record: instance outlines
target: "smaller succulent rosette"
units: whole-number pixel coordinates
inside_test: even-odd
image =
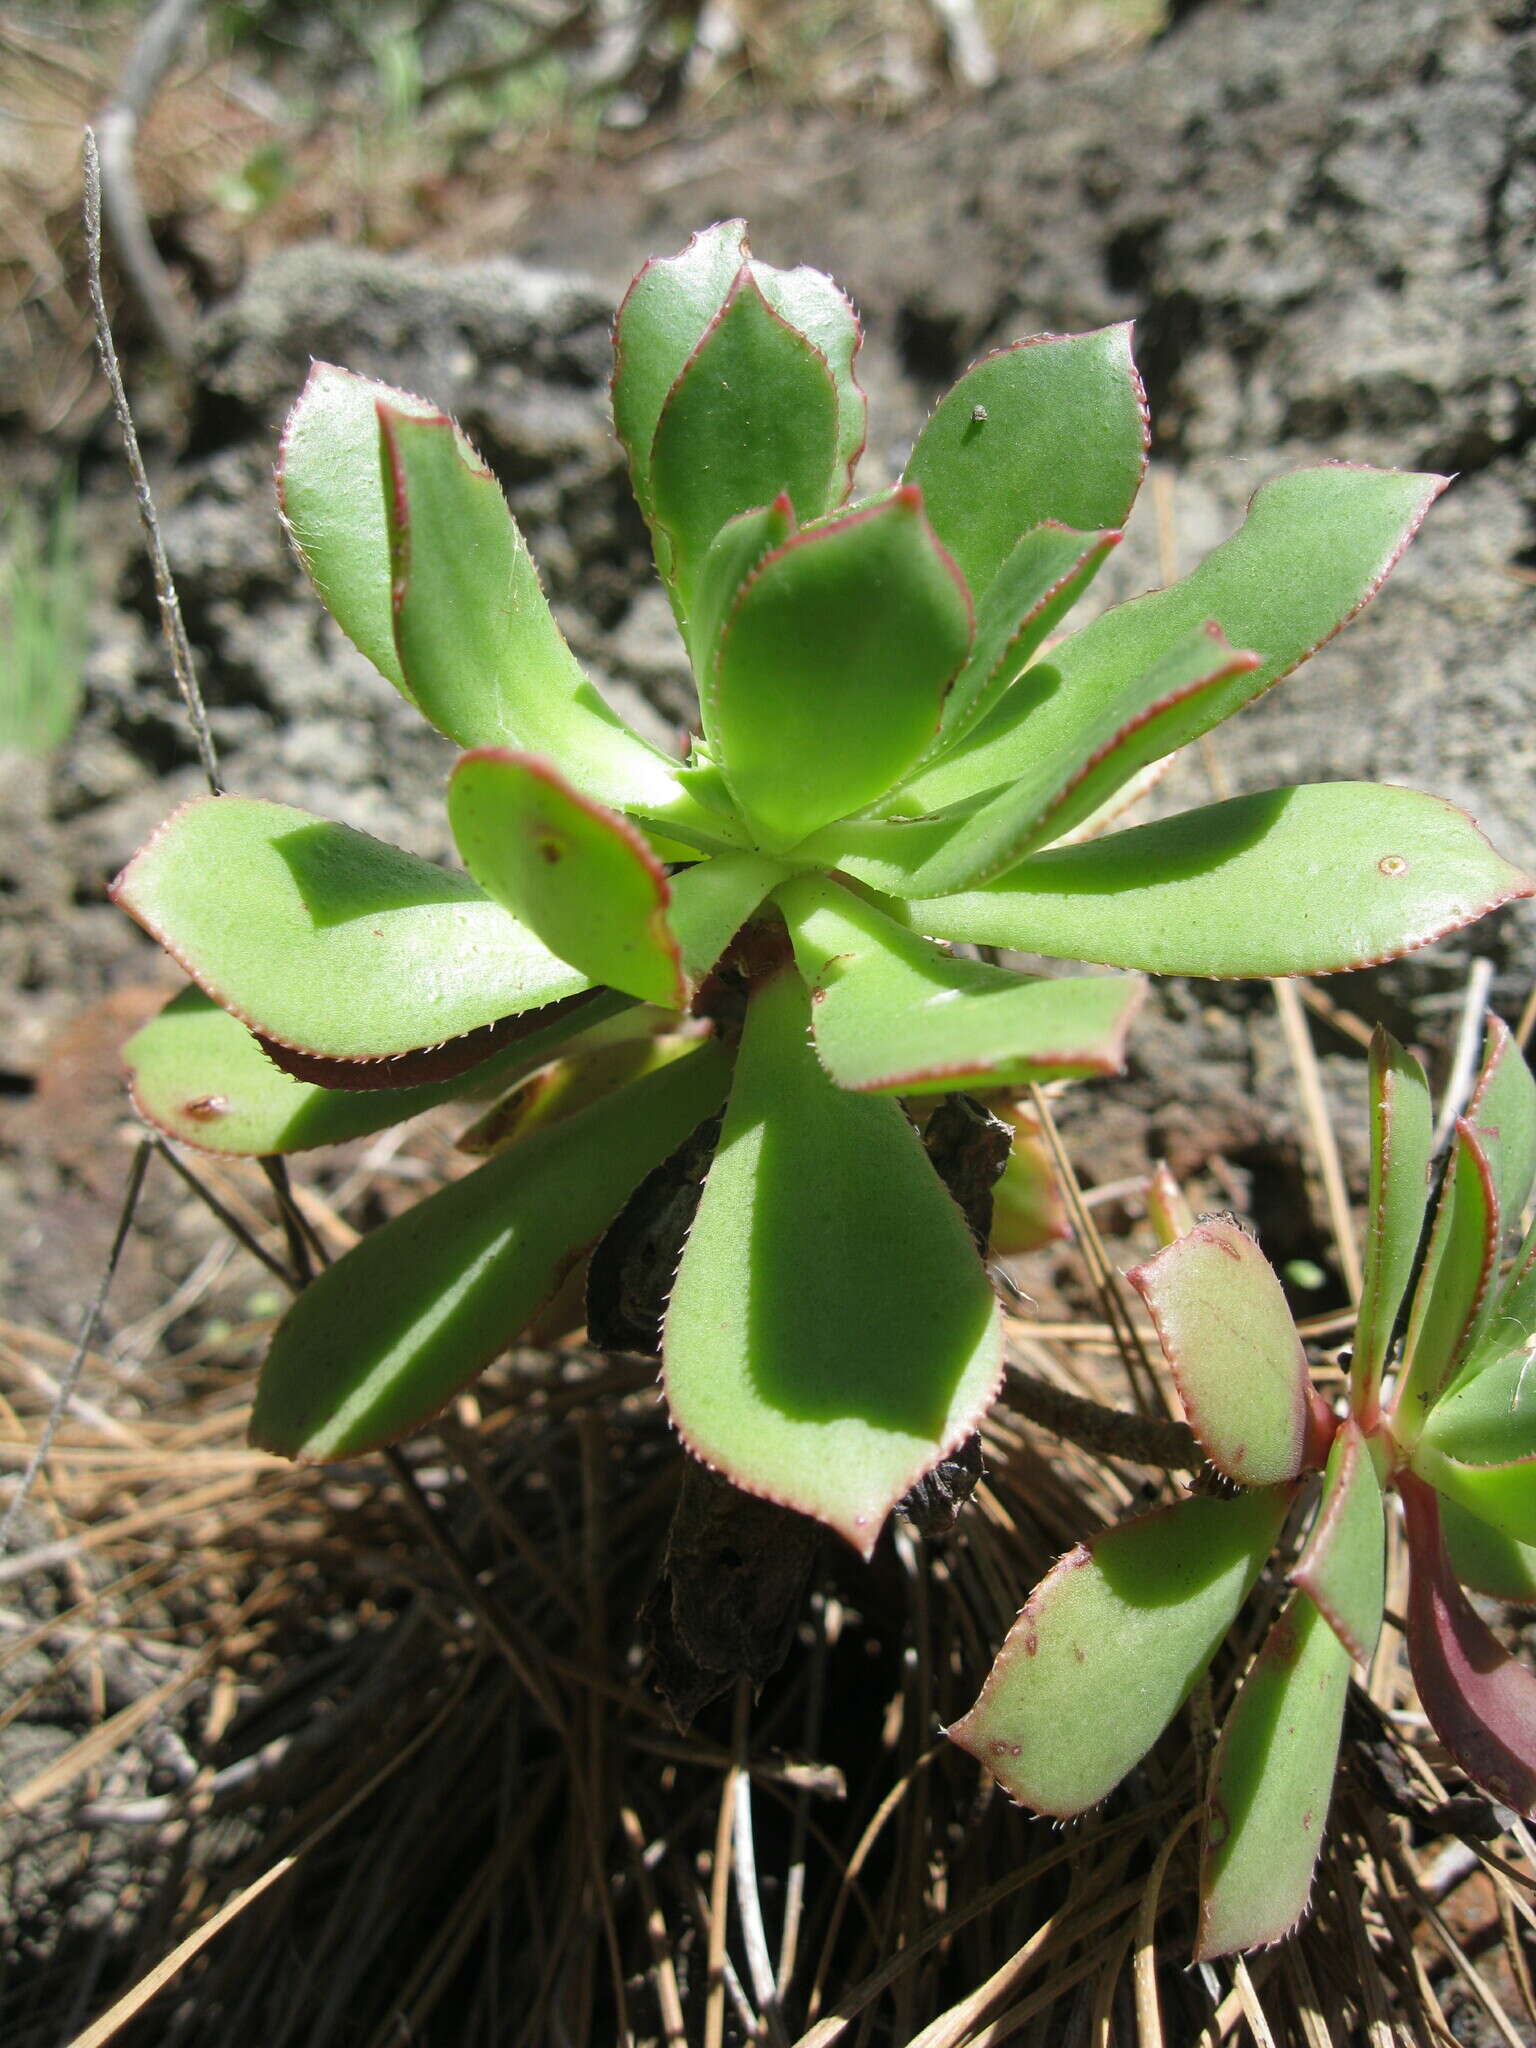
[[[1049,1814],[1075,1814],[1103,1799],[1151,1748],[1210,1665],[1301,1503],[1306,1510],[1287,1572],[1291,1590],[1242,1680],[1215,1751],[1205,1808],[1197,1956],[1209,1957],[1280,1940],[1305,1913],[1332,1794],[1350,1669],[1370,1664],[1382,1626],[1390,1498],[1400,1501],[1410,1563],[1406,1645],[1416,1686],[1434,1730],[1467,1776],[1521,1816],[1536,1815],[1536,1670],[1503,1648],[1466,1592],[1536,1605],[1536,1227],[1506,1267],[1501,1259],[1536,1184],[1536,1082],[1507,1028],[1493,1020],[1478,1081],[1433,1195],[1431,1098],[1421,1065],[1381,1030],[1371,1048],[1372,1158],[1363,1283],[1346,1398],[1336,1414],[1317,1394],[1279,1280],[1251,1237],[1227,1217],[1198,1220],[1128,1277],[1146,1301],[1191,1427],[1215,1470],[1237,1490],[1224,1499],[1197,1494],[1112,1530],[1063,1558],[1030,1597],[970,1714],[949,1731],[1019,1799]]]

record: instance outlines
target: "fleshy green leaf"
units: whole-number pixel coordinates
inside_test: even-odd
[[[1443,1454],[1439,1449],[1421,1442],[1414,1452],[1413,1470],[1443,1497],[1457,1502],[1470,1513],[1524,1544],[1536,1544],[1536,1453],[1505,1464],[1471,1464]],[[1527,1423],[1526,1442],[1531,1441]]]
[[[1515,1605],[1536,1606],[1536,1545],[1523,1544],[1442,1495],[1438,1504],[1447,1553],[1455,1578],[1474,1592]]]
[[[1127,1024],[1144,993],[1144,984],[1121,977],[1031,978],[952,956],[905,930],[870,904],[830,880],[806,878],[783,885],[777,899],[790,929],[798,966],[811,990],[813,1038],[820,1061],[841,1088],[902,1094],[940,1092],[972,1080],[994,1086],[1120,1070]]]
[[[694,235],[679,256],[648,261],[633,281],[619,309],[614,328],[615,364],[612,392],[615,429],[628,454],[635,495],[648,518],[654,509],[649,487],[650,451],[666,396],[721,308],[747,257],[745,221],[732,218]]]
[[[985,592],[1022,533],[1049,520],[1086,532],[1121,527],[1139,489],[1148,445],[1144,394],[1132,360],[1128,324],[1083,335],[1034,337],[999,351],[972,367],[939,402],[914,447],[904,475],[923,489],[935,531],[954,557],[975,598]]]
[[[1026,666],[1031,657],[1084,592],[1122,535],[1115,530],[1085,534],[1049,521],[1021,535],[976,608],[976,631],[971,651],[945,703],[941,729],[940,751],[956,743],[988,712]]]
[[[1028,1253],[1069,1236],[1070,1227],[1065,1199],[1034,1113],[1024,1104],[992,1102],[993,1112],[1013,1125],[1013,1139],[1007,1163],[993,1190],[993,1219],[989,1245],[993,1255],[1005,1257]]]
[[[253,1443],[286,1456],[320,1460],[350,1456],[397,1439],[434,1416],[553,1296],[571,1267],[600,1235],[640,1180],[718,1106],[726,1088],[728,1065],[716,1047],[709,1044],[503,1153],[373,1232],[304,1291],[279,1327],[262,1374],[250,1430]]]
[[[1484,1062],[1466,1113],[1468,1122],[1486,1134],[1491,1142],[1490,1159],[1494,1169],[1501,1221],[1505,1225],[1517,1224],[1530,1196],[1536,1169],[1536,1082],[1522,1050],[1502,1019],[1494,1016],[1489,1019]]]
[[[1427,1081],[1420,1064],[1379,1026],[1373,1035],[1370,1054],[1371,1162],[1362,1290],[1351,1369],[1353,1411],[1367,1427],[1375,1422],[1383,1369],[1396,1319],[1411,1276],[1422,1229],[1432,1150],[1432,1116]]]
[[[1092,814],[1146,766],[1179,748],[1217,721],[1210,710],[1232,678],[1248,674],[1259,666],[1258,655],[1230,648],[1215,625],[1207,623],[1174,647],[1124,692],[1095,702],[1077,698],[1081,720],[1069,743],[1057,719],[1057,746],[1047,749],[1036,767],[974,809],[966,807],[949,836],[917,872],[913,886],[922,895],[948,893],[1005,871],[1034,848],[1058,838]],[[1022,688],[1039,691],[1042,704],[1048,702],[1057,682],[1049,659],[1036,665]]]
[[[409,418],[380,409],[395,597],[395,636],[407,684],[424,713],[463,748],[500,745],[549,755],[573,784],[601,802],[645,812],[676,828],[703,827],[706,846],[726,843],[730,833],[682,794],[675,767],[625,726],[583,674],[554,620],[527,549],[496,481],[445,417]]]
[[[1475,1343],[1475,1349],[1460,1377],[1468,1377],[1504,1356],[1513,1347],[1523,1345],[1536,1329],[1536,1224],[1533,1224],[1490,1304]]]
[[[1381,1484],[1369,1446],[1354,1421],[1345,1420],[1336,1435],[1330,1456],[1321,1504],[1302,1553],[1290,1577],[1315,1602],[1355,1663],[1366,1664],[1373,1653],[1383,1617],[1386,1527]]]
[[[1497,1141],[1459,1117],[1455,1143],[1441,1189],[1404,1340],[1402,1373],[1395,1399],[1396,1432],[1402,1445],[1411,1448],[1436,1401],[1451,1383],[1479,1325],[1480,1313],[1495,1271],[1500,1235],[1500,1220],[1495,1172],[1490,1153]]]
[[[1522,1347],[1455,1387],[1432,1411],[1412,1456],[1413,1469],[1419,1476],[1475,1514],[1524,1543],[1536,1543],[1536,1357]]]
[[[896,1104],[840,1091],[825,1077],[806,1040],[810,1005],[797,975],[787,968],[753,989],[725,1125],[666,1314],[664,1381],[672,1417],[688,1448],[737,1484],[825,1522],[867,1556],[894,1502],[972,1430],[995,1390],[1001,1366],[999,1323],[991,1290],[963,1220]]]
[[[1349,1673],[1349,1655],[1311,1601],[1298,1592],[1278,1618],[1239,1692],[1214,1759],[1201,1874],[1201,1912],[1195,1959],[1202,1960],[1280,1941],[1297,1923],[1306,1909],[1332,1794]]]
[[[247,1029],[195,987],[182,992],[128,1040],[122,1052],[134,1105],[144,1119],[179,1141],[209,1152],[235,1156],[258,1156],[298,1151],[342,1142],[406,1120],[514,1067],[523,1055],[519,1046],[484,1063],[471,1075],[434,1085],[365,1091],[339,1091],[296,1081],[278,1070]]]
[[[1434,1408],[1424,1428],[1421,1444],[1472,1465],[1500,1465],[1536,1454],[1536,1354],[1524,1347],[1510,1352],[1474,1377],[1459,1384]]]
[[[1146,1182],[1146,1199],[1148,1220],[1161,1247],[1166,1247],[1193,1230],[1197,1220],[1187,1196],[1166,1161],[1159,1161]]]
[[[768,303],[792,328],[807,336],[828,364],[837,398],[837,440],[833,486],[828,508],[846,500],[866,437],[867,401],[854,376],[854,362],[863,339],[857,312],[833,279],[807,265],[784,270],[753,260],[751,274]]]
[[[372,1060],[440,1043],[503,1017],[553,1003],[586,987],[584,976],[553,955],[470,880],[344,826],[265,800],[225,796],[193,800],[170,816],[112,885],[112,897],[153,935],[216,1002],[268,1038],[331,1058]]]
[[[1368,601],[1397,561],[1445,479],[1439,477],[1329,465],[1279,477],[1256,492],[1243,527],[1183,580],[1109,611],[1053,648],[1048,659],[1056,685],[1045,703],[1026,677],[951,755],[913,779],[909,792],[927,809],[939,808],[981,789],[1000,787],[1052,760],[1063,774],[1077,765],[1072,746],[1083,716],[1080,705],[1114,701],[1208,618],[1216,620],[1232,645],[1259,650],[1263,666],[1234,679],[1205,705],[1212,724],[1228,716],[1305,660]]]
[[[1340,782],[1244,796],[1075,845],[1039,852],[979,890],[909,902],[901,913],[915,928],[936,936],[1156,972],[1223,977],[1335,972],[1376,963],[1422,946],[1536,889],[1530,878],[1497,855],[1467,815],[1438,798],[1388,786]]]
[[[284,428],[277,472],[279,502],[292,539],[322,601],[354,644],[408,699],[413,697],[401,669],[394,636],[389,542],[380,465],[379,404],[386,404],[403,417],[436,418],[440,410],[428,401],[330,364],[316,362]]]
[[[1029,1596],[969,1714],[947,1732],[994,1774],[1013,1797],[1042,1812],[1071,1817],[1099,1803],[1153,1745],[1204,1672],[1261,1571],[1283,1525],[1293,1489],[1282,1487],[1244,1492],[1231,1499],[1192,1497],[1123,1525],[1067,1553]]]
[[[727,521],[715,536],[704,559],[685,628],[695,675],[704,683],[712,670],[722,627],[748,579],[767,555],[783,545],[794,530],[794,510],[787,495],[781,495],[771,505],[746,511]],[[701,699],[708,710],[707,694],[701,690]]]
[[[656,521],[669,542],[666,572],[686,617],[697,577],[712,541],[730,518],[786,494],[801,521],[821,515],[838,495],[838,399],[827,361],[815,347],[770,307],[749,267],[743,267],[720,311],[682,370],[663,405],[650,455],[650,484]]]
[[[908,819],[868,817],[846,817],[812,834],[795,849],[797,861],[810,862],[824,869],[837,869],[881,893],[907,899],[920,895],[916,879],[926,860],[943,849],[955,827],[957,812],[937,818]],[[973,808],[987,801],[985,796],[973,800]]]
[[[628,821],[581,796],[546,760],[501,749],[481,749],[462,755],[449,784],[448,809],[455,840],[470,872],[491,897],[518,918],[561,958],[568,959],[594,982],[609,984],[663,1008],[682,1008],[688,997],[678,941],[666,913],[671,894],[665,872],[639,833]]]
[[[944,692],[970,645],[971,621],[967,596],[927,525],[918,493],[902,488],[855,513],[798,533],[760,564],[725,623],[712,676],[706,686],[707,717],[727,779],[768,850],[790,847],[815,829],[881,796],[933,737]]]
[[[786,879],[784,865],[755,853],[723,854],[699,862],[672,876],[670,917],[681,947],[683,969],[691,984],[698,985],[716,965],[731,942],[776,884]]]
[[[1211,1217],[1126,1276],[1146,1302],[1193,1431],[1219,1471],[1243,1485],[1262,1486],[1297,1477],[1307,1458],[1312,1399],[1305,1355],[1277,1277],[1255,1242],[1235,1223]]]
[[[1453,1757],[1475,1782],[1527,1818],[1536,1817],[1536,1671],[1508,1653],[1474,1611],[1452,1573],[1441,1534],[1435,1491],[1411,1473],[1402,1473],[1398,1482],[1404,1505],[1411,1560],[1407,1641],[1413,1678],[1426,1714]]]

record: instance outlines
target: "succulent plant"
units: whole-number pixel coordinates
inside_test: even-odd
[[[1158,762],[1294,668],[1374,593],[1442,483],[1434,477],[1325,466],[1265,486],[1240,532],[1184,580],[1052,639],[1118,539],[1146,465],[1147,421],[1126,327],[1025,341],[978,362],[936,406],[894,488],[850,498],[865,428],[855,312],[827,277],[752,260],[738,221],[641,270],[616,316],[613,416],[699,690],[700,727],[672,760],[627,728],[575,663],[497,482],[454,424],[423,399],[317,364],[284,432],[279,485],[286,524],[321,597],[358,648],[463,752],[447,789],[460,873],[284,805],[234,794],[189,803],[165,823],[117,880],[115,898],[178,958],[196,985],[134,1040],[128,1056],[142,1113],[192,1145],[273,1154],[377,1129],[448,1097],[509,1087],[558,1053],[632,1030],[641,1004],[687,1022],[670,1051],[565,1117],[546,1120],[364,1241],[302,1294],[276,1333],[255,1404],[254,1440],[294,1457],[351,1456],[425,1423],[548,1303],[642,1185],[709,1118],[724,1118],[665,1311],[664,1390],[685,1444],[742,1486],[819,1518],[867,1553],[892,1503],[977,1425],[1002,1367],[998,1318],[983,1262],[903,1108],[903,1099],[1115,1071],[1142,985],[1134,975],[1027,975],[951,951],[946,940],[1176,974],[1244,975],[1344,969],[1415,947],[1532,889],[1460,812],[1428,795],[1352,783],[1270,791],[1099,837],[1097,829]]]
[[[1288,1595],[1242,1681],[1215,1752],[1205,1801],[1198,1956],[1208,1957],[1280,1939],[1304,1913],[1329,1807],[1351,1664],[1369,1665],[1382,1627],[1390,1498],[1400,1500],[1410,1559],[1406,1646],[1422,1706],[1449,1753],[1474,1782],[1526,1817],[1536,1812],[1536,1672],[1504,1649],[1463,1590],[1536,1604],[1536,1227],[1501,1274],[1501,1244],[1528,1206],[1536,1173],[1536,1082],[1506,1027],[1494,1020],[1476,1090],[1456,1133],[1425,1235],[1432,1139],[1428,1086],[1419,1063],[1379,1030],[1371,1054],[1372,1157],[1364,1275],[1346,1397],[1336,1413],[1316,1392],[1279,1280],[1253,1239],[1229,1217],[1201,1218],[1128,1277],[1146,1301],[1191,1427],[1230,1495],[1193,1494],[1070,1551],[1030,1596],[971,1713],[949,1731],[1019,1799],[1050,1814],[1075,1814],[1103,1799],[1149,1749],[1205,1672],[1299,1506],[1306,1507]]]

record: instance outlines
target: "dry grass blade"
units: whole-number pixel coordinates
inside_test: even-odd
[[[1337,1142],[1325,1101],[1315,1051],[1296,987],[1288,980],[1275,980],[1271,985],[1297,1081],[1322,1184],[1335,1253],[1352,1303],[1358,1303],[1364,1278],[1352,1224],[1349,1200]]]
[[[1155,1931],[1167,1869],[1185,1834],[1200,1816],[1194,1810],[1177,1825],[1159,1851],[1153,1865],[1137,1915],[1134,1933],[1134,1980],[1139,2048],[1164,2048],[1165,2038],[1157,1989]]]

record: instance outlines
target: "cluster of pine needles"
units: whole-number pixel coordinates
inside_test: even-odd
[[[605,1358],[579,1346],[515,1352],[437,1427],[391,1459],[300,1470],[244,1447],[248,1389],[268,1322],[211,1319],[252,1284],[336,1254],[421,1180],[463,1168],[446,1121],[427,1121],[277,1190],[251,1164],[198,1161],[185,1201],[220,1211],[178,1310],[173,1390],[118,1338],[90,1354],[0,1573],[0,1733],[20,1719],[54,1731],[4,1797],[11,1955],[0,1988],[0,2036],[13,2048],[244,2048],[743,2043],[978,2048],[1003,2043],[1193,2048],[1530,2041],[1536,1845],[1455,1780],[1419,1712],[1392,1624],[1355,1701],[1314,1914],[1295,1939],[1250,1959],[1191,1968],[1200,1794],[1214,1727],[1284,1588],[1263,1580],[1206,1689],[1108,1804],[1065,1828],[1015,1809],[940,1732],[966,1706],[1025,1593],[1061,1550],[1166,1493],[1164,1476],[1065,1446],[1029,1421],[1011,1392],[1043,1380],[1145,1408],[1168,1398],[1086,1207],[1075,1215],[1093,1319],[1050,1325],[1010,1316],[1010,1379],[983,1435],[988,1473],[950,1535],[927,1540],[899,1521],[868,1568],[828,1539],[789,1660],[755,1698],[745,1682],[681,1733],[648,1682],[636,1617],[659,1568],[683,1465],[647,1361]],[[69,1348],[41,1332],[0,1326],[0,1463],[14,1474],[31,1458]],[[1400,1560],[1387,1605],[1402,1614]]]

